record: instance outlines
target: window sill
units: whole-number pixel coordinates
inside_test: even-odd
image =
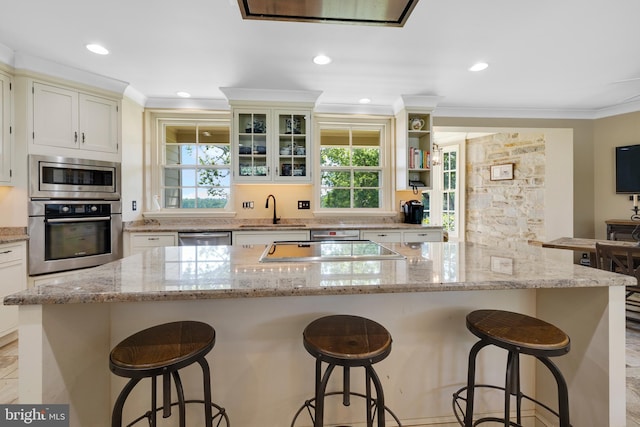
[[[236,216],[236,212],[230,211],[224,211],[196,210],[174,209],[165,209],[158,211],[150,211],[142,213],[144,218],[152,219],[173,218],[231,218]]]

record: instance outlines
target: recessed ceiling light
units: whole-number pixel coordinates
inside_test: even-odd
[[[319,54],[321,55],[318,55],[313,58],[313,62],[318,65],[326,65],[332,62],[332,59],[329,57],[323,54]]]
[[[109,51],[104,47],[100,45],[96,44],[87,44],[86,47],[88,50],[94,53],[101,55],[105,55],[109,54]]]
[[[477,63],[476,63],[469,68],[469,71],[480,71],[485,70],[488,66],[488,64],[484,62],[479,62]]]
[[[189,98],[191,96],[190,93],[182,91],[180,91],[176,93],[179,97],[185,98]]]
[[[363,98],[359,100],[359,103],[362,104],[367,104],[371,103],[371,99],[367,98]]]

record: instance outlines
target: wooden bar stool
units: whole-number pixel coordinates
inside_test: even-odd
[[[205,422],[207,427],[212,427],[215,420],[218,427],[224,419],[228,427],[229,421],[225,410],[211,401],[210,369],[205,357],[215,344],[215,331],[211,326],[201,322],[191,321],[179,321],[155,326],[136,333],[123,340],[111,350],[109,364],[110,370],[116,375],[130,379],[120,393],[114,405],[112,416],[112,427],[121,427],[123,407],[128,396],[142,378],[151,378],[151,409],[126,426],[130,426],[147,417],[149,426],[156,426],[156,413],[162,410],[163,418],[171,417],[171,407],[177,405],[179,414],[179,426],[186,427],[185,403],[200,403],[204,405]],[[182,384],[178,371],[196,362],[201,366],[203,378],[203,400],[185,400]],[[163,398],[161,407],[157,407],[157,390],[156,379],[158,375],[162,377]],[[171,403],[171,377],[174,381],[178,402]],[[216,407],[217,413],[212,415],[212,407]]]
[[[570,338],[561,330],[553,325],[536,318],[521,314],[498,310],[477,310],[468,314],[466,318],[467,329],[481,339],[472,348],[469,355],[467,385],[453,394],[453,410],[461,426],[470,427],[487,422],[502,423],[506,426],[522,427],[521,404],[523,398],[540,405],[559,419],[559,427],[570,427],[568,392],[566,381],[557,367],[549,358],[566,354],[570,349]],[[547,367],[556,380],[558,393],[558,411],[522,393],[520,387],[519,359],[520,353],[533,356]],[[505,387],[475,383],[475,372],[476,358],[479,351],[490,344],[508,350]],[[504,391],[504,418],[486,417],[473,421],[475,392],[477,388],[490,388]],[[516,408],[516,422],[510,421],[510,398],[513,394],[515,398]],[[467,402],[464,410],[461,402]]]
[[[392,339],[388,331],[381,325],[371,320],[362,317],[347,315],[332,315],[314,320],[303,331],[303,343],[306,350],[316,359],[315,380],[315,396],[305,402],[295,415],[291,425],[293,427],[300,413],[306,408],[313,422],[315,427],[322,427],[324,422],[325,396],[342,394],[343,406],[350,406],[350,396],[357,396],[366,399],[366,427],[372,427],[375,418],[379,427],[385,427],[385,410],[394,418],[398,426],[401,426],[399,420],[385,405],[382,385],[373,367],[374,364],[384,359],[390,354]],[[366,377],[365,394],[352,392],[350,382],[350,367],[364,367]],[[336,365],[343,367],[343,391],[326,393],[328,381]],[[375,387],[375,398],[372,397],[371,384]],[[322,373],[323,363],[327,364],[326,370]]]

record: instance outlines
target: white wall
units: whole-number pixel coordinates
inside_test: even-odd
[[[134,221],[142,218],[141,214],[143,207],[143,194],[144,190],[143,181],[143,118],[144,108],[129,98],[125,96],[122,102],[122,177],[123,186],[121,187],[122,198],[123,221]],[[132,201],[136,201],[137,207],[136,211],[132,210]]]
[[[620,195],[615,193],[615,147],[629,145],[640,144],[640,112],[636,112],[597,120],[594,126],[594,167],[593,183],[585,183],[585,185],[593,184],[595,192],[594,217],[595,221],[595,238],[606,239],[606,220],[615,219],[629,220],[632,214],[632,201],[628,200],[628,195]],[[640,164],[638,168],[640,174]]]

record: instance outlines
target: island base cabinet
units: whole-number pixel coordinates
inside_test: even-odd
[[[466,383],[467,359],[470,347],[478,340],[465,328],[465,316],[472,310],[486,308],[510,310],[536,316],[553,323],[569,334],[572,341],[571,352],[556,360],[569,385],[572,425],[584,427],[625,426],[625,386],[624,287],[594,288],[420,292],[384,294],[337,295],[142,302],[20,306],[20,400],[32,403],[69,403],[71,408],[70,426],[108,427],[111,408],[124,383],[122,378],[109,374],[108,355],[111,348],[125,337],[144,328],[166,322],[189,319],[207,322],[216,329],[216,345],[207,357],[211,366],[214,401],[226,408],[232,424],[245,427],[288,426],[301,404],[314,394],[314,360],[303,347],[302,332],[308,323],[323,315],[343,313],[367,317],[384,325],[393,336],[393,349],[388,357],[375,366],[383,384],[386,402],[405,425],[453,426],[455,422],[451,408],[452,393]],[[546,376],[546,369],[522,357],[522,391],[548,401],[555,380]],[[483,382],[503,383],[506,355],[498,349],[487,348],[480,357],[477,371]],[[353,399],[352,407],[344,408],[339,398],[327,400],[327,424],[359,424],[363,413],[359,399]],[[148,384],[142,383],[126,402],[125,417],[137,416],[147,410],[149,397]],[[181,372],[187,398],[202,392],[198,366]],[[501,413],[502,395],[485,399],[476,406],[481,413]],[[202,424],[200,405],[192,405],[187,415],[196,426]],[[526,424],[535,425],[536,410],[525,402]],[[355,391],[364,381],[354,369],[352,383]],[[338,374],[329,385],[328,390],[339,389],[341,380]]]
[[[18,292],[27,288],[26,253],[26,244],[23,242],[12,244],[0,244],[0,276],[2,279],[0,282],[0,298]],[[18,329],[18,308],[15,306],[10,306],[0,305],[0,346],[4,345],[15,338],[15,333]]]

